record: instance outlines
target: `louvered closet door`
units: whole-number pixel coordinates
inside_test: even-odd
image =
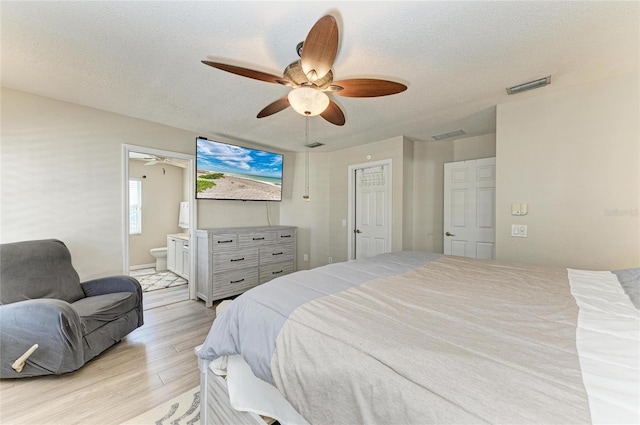
[[[495,157],[444,164],[444,254],[486,259],[495,259]]]

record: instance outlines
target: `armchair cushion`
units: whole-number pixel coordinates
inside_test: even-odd
[[[52,298],[66,301],[72,303],[86,296],[81,287],[79,277],[72,265],[70,253],[65,245],[60,240],[50,240],[32,241],[3,244],[0,248],[0,256],[2,287],[0,294],[0,304],[7,304],[31,299]]]
[[[117,292],[108,294],[83,298],[71,304],[78,314],[82,325],[83,335],[91,333],[100,327],[117,319],[135,308],[138,301],[136,294],[131,292]]]

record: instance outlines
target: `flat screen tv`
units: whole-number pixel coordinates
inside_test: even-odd
[[[214,141],[198,137],[196,141],[196,199],[232,200],[253,201],[282,201],[282,191],[283,155],[275,153]]]

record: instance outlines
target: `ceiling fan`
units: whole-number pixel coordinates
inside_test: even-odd
[[[203,60],[202,63],[227,72],[258,80],[287,86],[293,88],[288,94],[265,107],[258,113],[257,118],[263,118],[281,111],[290,106],[302,115],[309,116],[319,115],[330,123],[340,126],[345,124],[344,114],[340,108],[327,94],[349,97],[378,97],[399,93],[407,89],[407,85],[385,80],[364,78],[348,79],[334,82],[332,67],[337,53],[338,41],[338,30],[335,18],[329,14],[316,21],[304,41],[298,44],[297,53],[301,58],[287,66],[282,77],[250,69],[222,63]]]
[[[186,168],[189,164],[185,161],[182,161],[178,159],[167,158],[158,156],[152,156],[146,159],[150,159],[144,165],[167,164],[175,166],[182,168]]]

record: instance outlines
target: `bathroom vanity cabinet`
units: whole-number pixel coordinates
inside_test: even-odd
[[[189,234],[172,234],[167,236],[167,268],[174,273],[188,280],[189,278]]]
[[[205,301],[207,307],[212,306],[213,301],[239,294],[277,277],[296,271],[296,228],[291,226],[269,226],[267,227],[257,227],[201,229],[195,231],[197,250],[197,297]]]

